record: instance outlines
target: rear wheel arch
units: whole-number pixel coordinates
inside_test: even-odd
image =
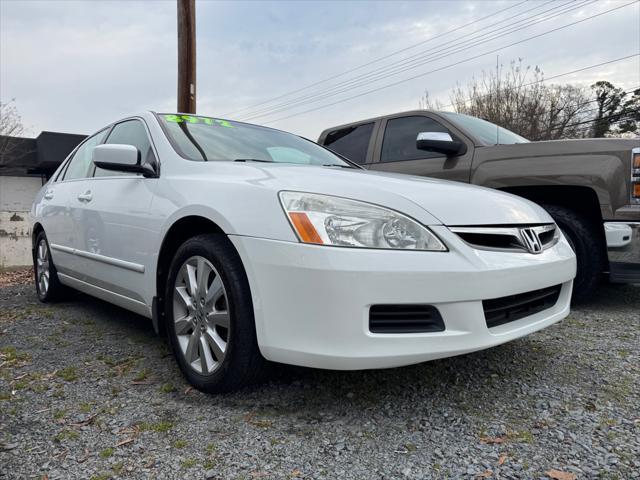
[[[32,249],[35,249],[36,243],[37,238],[40,232],[44,230],[43,226],[38,222],[37,222],[33,225],[32,232]]]

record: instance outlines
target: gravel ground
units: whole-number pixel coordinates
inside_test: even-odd
[[[330,479],[409,478],[618,478],[640,478],[640,286],[605,286],[591,305],[574,310],[567,320],[536,334],[487,351],[400,369],[357,372],[334,372],[278,367],[268,383],[233,394],[212,397],[193,390],[184,382],[164,341],[156,337],[148,320],[80,294],[67,303],[46,306],[39,304],[31,286],[15,282],[0,288],[0,478],[222,478],[326,478]]]

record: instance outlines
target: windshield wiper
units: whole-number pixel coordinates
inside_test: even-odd
[[[335,164],[324,164],[320,166],[327,167],[335,167],[351,169],[355,169],[355,167],[349,165]]]
[[[276,163],[272,160],[264,159],[244,158],[239,158],[232,160],[235,162],[252,162],[271,163]]]

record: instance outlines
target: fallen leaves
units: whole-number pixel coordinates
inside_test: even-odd
[[[489,478],[493,476],[493,472],[490,470],[486,470],[483,472],[475,475],[476,480],[477,479],[482,479]]]
[[[135,437],[131,437],[118,442],[115,445],[116,448],[133,442],[135,441]]]
[[[8,270],[0,271],[0,288],[5,287],[12,286],[29,283],[33,280],[33,270],[30,266],[25,268],[14,269]]]
[[[92,415],[79,422],[74,423],[70,423],[69,426],[78,427],[86,426],[92,424],[95,420],[99,413],[97,413]]]
[[[576,480],[577,476],[573,473],[569,472],[566,472],[554,469],[552,469],[545,472],[545,475],[554,480]]]
[[[493,444],[501,444],[505,442],[506,441],[506,437],[496,437],[484,436],[479,438],[481,443],[490,445]]]

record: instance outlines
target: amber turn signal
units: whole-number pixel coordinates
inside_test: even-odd
[[[640,200],[640,182],[635,182],[632,185],[633,198],[639,198]]]
[[[324,243],[309,219],[306,213],[300,212],[289,212],[289,216],[293,225],[301,240],[305,243],[323,244]]]
[[[633,158],[633,168],[636,169],[640,169],[640,152],[636,153],[634,153]]]

